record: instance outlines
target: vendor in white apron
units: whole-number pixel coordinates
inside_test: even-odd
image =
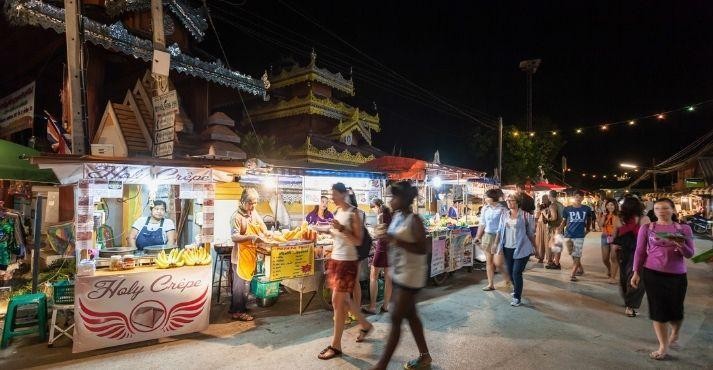
[[[146,247],[156,245],[175,245],[176,241],[176,230],[174,222],[170,219],[165,218],[166,208],[166,202],[157,199],[150,208],[152,214],[147,217],[143,216],[138,218],[134,223],[128,239],[129,246],[141,251]]]

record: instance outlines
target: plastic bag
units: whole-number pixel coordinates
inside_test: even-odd
[[[552,240],[550,247],[552,253],[561,253],[563,249],[564,241],[564,236],[561,234],[556,234]]]

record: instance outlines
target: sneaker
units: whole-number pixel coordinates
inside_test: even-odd
[[[547,269],[556,269],[557,267],[557,265],[553,263],[549,262],[551,263],[549,263],[544,267]]]
[[[553,266],[553,269],[560,270],[561,270],[561,266],[560,264],[556,264],[554,268]]]
[[[521,305],[521,301],[520,299],[512,298],[511,304],[510,305],[514,307],[517,307]]]

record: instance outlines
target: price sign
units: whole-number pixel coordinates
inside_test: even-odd
[[[314,243],[300,245],[273,247],[269,257],[269,261],[266,261],[266,274],[271,281],[305,277],[314,275]]]

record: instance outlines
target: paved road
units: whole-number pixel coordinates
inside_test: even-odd
[[[419,307],[436,369],[515,368],[549,368],[560,369],[583,368],[713,368],[713,270],[710,265],[689,265],[689,289],[686,304],[686,316],[681,335],[682,350],[674,353],[676,359],[662,363],[648,359],[648,353],[657,347],[645,303],[638,318],[625,318],[617,287],[607,284],[598,246],[599,233],[587,237],[584,255],[585,274],[578,283],[569,283],[567,271],[551,271],[531,262],[525,277],[525,305],[517,308],[509,307],[509,291],[482,292],[484,272],[458,272],[445,286],[428,288],[422,292]],[[281,296],[281,301],[271,308],[257,310],[259,320],[253,323],[229,322],[220,306],[213,309],[213,324],[206,332],[177,339],[145,343],[73,356],[68,346],[51,349],[27,339],[0,353],[0,369],[27,368],[33,366],[56,369],[158,369],[179,367],[185,369],[364,369],[375,363],[382,350],[389,326],[389,316],[371,316],[377,330],[368,342],[358,344],[354,342],[359,329],[351,327],[344,336],[345,357],[326,362],[316,359],[316,354],[329,343],[331,317],[329,312],[314,308],[301,317],[295,314],[296,301]],[[407,327],[390,367],[396,369],[417,352]],[[699,250],[711,248],[711,241],[697,240]],[[563,256],[563,267],[570,267],[571,259]]]

